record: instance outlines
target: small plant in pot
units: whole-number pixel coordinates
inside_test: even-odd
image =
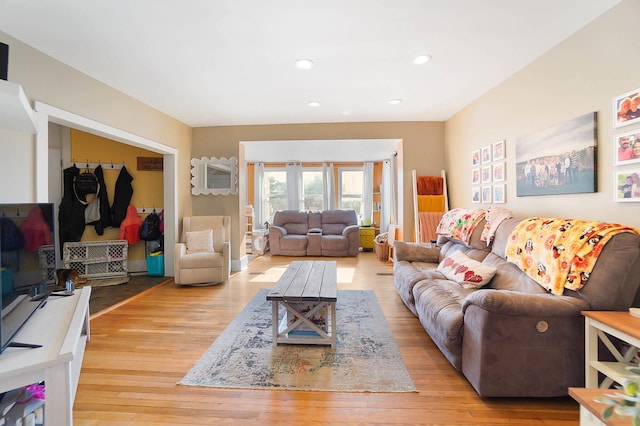
[[[632,426],[640,426],[640,366],[634,366],[632,367],[626,367],[628,371],[633,374],[633,377],[630,376],[622,381],[622,386],[616,386],[621,392],[617,392],[600,397],[595,398],[596,402],[602,403],[607,405],[602,414],[605,421],[610,419],[615,414],[626,417],[632,417]]]

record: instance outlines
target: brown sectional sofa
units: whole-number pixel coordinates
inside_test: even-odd
[[[319,212],[309,212],[293,210],[280,210],[275,213],[273,223],[269,228],[269,237],[270,251],[272,255],[301,256],[357,256],[359,251],[359,228],[357,224],[357,216],[354,210],[327,210]]]
[[[429,336],[453,366],[465,376],[481,397],[551,397],[567,395],[569,386],[584,386],[584,321],[581,310],[625,310],[632,306],[639,306],[638,290],[640,286],[640,236],[630,232],[616,234],[605,245],[586,285],[579,292],[566,289],[562,295],[552,295],[514,264],[505,260],[505,251],[511,231],[523,220],[511,218],[500,223],[490,248],[480,237],[484,223],[475,229],[468,244],[440,235],[434,247],[399,241],[395,242],[394,280],[398,293],[406,305],[418,318]],[[438,264],[458,249],[471,258],[498,269],[491,281],[481,289],[466,289],[437,270]]]

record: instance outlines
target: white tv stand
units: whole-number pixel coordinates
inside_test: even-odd
[[[45,425],[73,425],[73,405],[86,344],[90,337],[89,310],[89,299],[92,287],[86,287],[74,291],[74,295],[66,297],[50,296],[45,305],[36,311],[15,337],[14,341],[24,343],[43,345],[38,348],[20,348],[8,347],[0,356],[0,393],[44,380],[45,384]]]

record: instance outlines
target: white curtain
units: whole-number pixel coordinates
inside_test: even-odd
[[[363,180],[363,201],[364,205],[363,212],[363,219],[371,221],[373,220],[373,162],[365,162],[363,169],[364,173]]]
[[[264,163],[255,163],[254,166],[254,216],[253,221],[254,225],[254,229],[261,228],[263,223],[265,222],[264,214],[263,201],[264,196],[263,191]]]
[[[397,153],[390,159],[390,182],[389,191],[390,209],[390,213],[389,222],[395,224],[400,225],[399,221],[398,210],[398,186],[397,165]]]
[[[390,197],[391,177],[390,172],[391,168],[390,164],[391,160],[384,160],[382,164],[382,181],[380,190],[381,192],[381,197],[380,228],[380,232],[386,232],[391,221],[391,208]]]
[[[333,163],[323,163],[323,169],[322,173],[323,179],[323,209],[328,210],[332,210],[336,208],[336,205],[334,191],[335,193]]]
[[[287,209],[302,210],[302,167],[300,163],[287,163],[286,168],[287,192]]]

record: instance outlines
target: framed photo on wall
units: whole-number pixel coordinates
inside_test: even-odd
[[[500,162],[498,163],[494,163],[493,166],[493,182],[501,182],[505,180],[505,162]]]
[[[640,169],[633,169],[631,170],[620,171],[616,172],[614,181],[615,185],[614,191],[615,195],[615,201],[620,202],[640,202]]]
[[[493,145],[493,161],[501,160],[505,158],[505,142],[506,141],[503,140],[496,142]]]
[[[471,155],[472,159],[471,164],[472,166],[476,166],[480,165],[480,150],[474,150]]]
[[[480,174],[480,168],[474,168],[476,169],[472,169],[472,184],[475,185],[479,184],[481,183]]]
[[[633,131],[622,134],[615,135],[614,148],[614,156],[617,165],[634,163],[636,162],[640,162],[640,130]]]
[[[492,153],[492,149],[491,145],[487,145],[481,149],[481,158],[482,164],[486,164],[491,162],[492,160],[492,156],[491,158]]]
[[[505,184],[495,184],[497,185],[493,185],[493,203],[505,203]]]
[[[481,199],[482,203],[491,203],[492,201],[492,186],[488,185],[490,186],[482,186],[481,189]]]
[[[480,187],[478,186],[474,187],[472,187],[472,203],[480,203],[481,200]]]
[[[490,183],[491,181],[492,169],[491,165],[487,165],[489,166],[483,166],[481,170],[481,182],[484,183]]]
[[[597,176],[597,112],[593,112],[565,121],[523,137],[518,138],[515,142],[515,169],[509,170],[516,181],[516,193],[517,197],[528,196],[591,193],[596,192]]]
[[[614,98],[613,112],[614,114],[614,127],[622,127],[633,123],[640,122],[640,89],[636,89]]]

